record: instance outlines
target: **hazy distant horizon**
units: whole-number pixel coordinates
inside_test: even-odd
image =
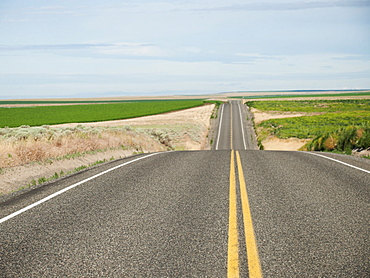
[[[32,100],[45,99],[78,99],[111,98],[142,98],[155,98],[176,97],[181,98],[181,96],[187,97],[187,98],[192,96],[197,97],[205,96],[204,97],[230,94],[230,95],[234,94],[235,95],[245,94],[246,96],[251,95],[259,95],[259,96],[275,94],[282,94],[291,95],[300,94],[304,95],[308,94],[333,93],[341,93],[350,92],[348,93],[365,92],[370,91],[370,89],[350,89],[336,90],[330,89],[328,90],[272,90],[250,91],[241,91],[223,92],[219,92],[207,94],[170,94],[172,93],[164,94],[156,93],[148,94],[141,94],[143,95],[135,94],[123,94],[109,95],[105,94],[99,95],[99,94],[92,96],[60,96],[44,96],[38,97],[36,96],[20,98],[8,97],[1,97],[0,101],[15,100],[21,100],[28,99]]]
[[[0,5],[0,99],[13,98],[107,97],[121,95],[133,96],[164,95],[196,95],[235,91],[310,90],[327,90],[370,88],[370,0],[318,0],[314,1],[292,0],[208,0],[201,1],[159,0],[141,0],[135,1],[123,0],[92,1],[84,0],[31,0],[27,1],[3,0]]]

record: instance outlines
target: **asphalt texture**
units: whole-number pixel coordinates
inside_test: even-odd
[[[260,262],[264,277],[369,277],[369,199],[370,173],[318,156],[303,152],[255,151],[255,143],[248,130],[244,107],[235,102],[224,105],[218,150],[169,152],[159,153],[151,156],[142,155],[114,161],[51,183],[0,202],[0,217],[5,217],[53,193],[118,165],[133,162],[89,180],[0,224],[0,277],[226,277],[228,269],[228,247],[230,160],[231,149],[238,150],[245,178]],[[238,198],[239,261],[240,277],[249,277],[248,262],[246,255],[241,204]],[[370,160],[336,155],[326,155],[365,170],[370,171]],[[244,129],[244,140],[241,131],[241,125]]]
[[[219,110],[219,114],[218,117],[219,121],[218,126],[218,135],[213,147],[214,150],[258,150],[257,141],[255,137],[252,120],[252,116],[246,106],[239,101],[230,101],[230,102],[223,104]]]

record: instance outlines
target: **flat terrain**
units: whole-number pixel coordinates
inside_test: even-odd
[[[153,115],[191,108],[204,105],[204,101],[200,100],[149,100],[147,101],[137,101],[110,103],[94,103],[88,104],[70,105],[63,103],[65,105],[58,105],[50,104],[38,106],[32,105],[25,107],[0,107],[0,127],[18,127],[24,125],[34,126],[51,125],[64,123],[108,121],[109,120],[125,119]]]
[[[204,106],[182,110],[163,114],[124,120],[111,121],[88,123],[84,123],[84,126],[96,127],[124,126],[129,126],[134,130],[143,130],[150,134],[153,131],[171,136],[171,143],[175,149],[192,150],[198,150],[210,148],[208,144],[207,136],[210,128],[210,118],[215,105],[206,105]],[[0,173],[0,191],[4,194],[11,192],[29,184],[33,180],[37,180],[42,177],[50,177],[56,173],[62,172],[66,173],[82,165],[88,165],[97,161],[107,160],[129,156],[137,150],[128,147],[127,149],[117,148],[80,156],[73,159],[67,158],[45,163],[28,163],[5,168],[5,166]],[[137,132],[133,139],[139,146],[141,141],[144,152],[150,152],[162,151],[166,148],[156,140],[149,138],[144,134]],[[0,145],[0,156],[4,162],[10,158],[8,156],[11,151],[12,146],[8,144]],[[59,128],[75,127],[81,124],[79,123],[55,125]],[[62,151],[60,146],[46,152],[58,151]],[[71,149],[71,145],[67,148],[64,155]],[[55,155],[63,156],[63,152]],[[111,142],[114,139],[110,138]]]
[[[181,151],[144,154],[114,161],[57,181],[1,203],[0,237],[2,237],[0,269],[3,277],[37,276],[154,277],[257,277],[259,270],[264,277],[369,277],[368,209],[370,174],[370,162],[364,159],[335,155],[320,156],[306,152],[285,152],[250,150],[245,140],[250,134],[241,127],[246,111],[238,112],[238,102],[233,102],[221,108],[219,118],[220,141],[217,150],[199,151]]]

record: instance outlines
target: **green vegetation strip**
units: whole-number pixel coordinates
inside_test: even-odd
[[[319,115],[277,119],[272,119],[262,122],[257,126],[268,130],[270,134],[274,135],[282,139],[293,137],[300,138],[313,138],[327,132],[333,131],[346,126],[356,126],[365,124],[370,122],[370,99],[359,99],[355,100],[317,100],[295,101],[252,101],[247,103],[248,107],[253,107],[261,111],[290,112],[323,113]]]
[[[236,96],[231,98],[246,99],[256,99],[277,98],[294,98],[321,97],[334,97],[355,96],[370,96],[370,91],[367,92],[358,92],[338,93],[323,93],[317,94],[319,93],[313,94],[287,94],[281,95],[283,94],[269,95],[265,95],[245,96]]]
[[[34,126],[49,125],[67,123],[77,123],[92,122],[114,120],[125,119],[151,115],[163,113],[195,107],[203,105],[206,102],[202,100],[169,100],[167,101],[146,101],[126,103],[97,104],[77,105],[49,106],[24,107],[6,108],[0,108],[0,127],[16,127],[24,125]]]
[[[353,149],[361,150],[366,149],[370,147],[370,124],[365,124],[361,126],[349,126],[341,128],[340,129],[325,133],[313,139],[313,140],[306,144],[305,149],[312,151],[331,151],[344,153],[351,154]]]
[[[277,119],[273,119],[262,122],[258,126],[262,127],[269,130],[269,133],[283,139],[294,137],[302,139],[311,138],[321,135],[325,133],[334,131],[342,127],[351,126],[359,126],[370,122],[370,113],[368,112],[358,111],[360,112],[349,112],[327,113],[322,115],[312,116],[306,116],[290,118]]]
[[[303,139],[310,138],[314,140],[306,146],[308,150],[325,150],[330,151],[335,150],[348,153],[354,148],[358,148],[362,149],[370,147],[370,99],[357,99],[355,100],[319,100],[297,101],[278,101],[248,102],[247,105],[266,112],[294,112],[321,113],[319,115],[274,119],[264,121],[257,125],[259,132],[259,142],[269,135],[274,135],[282,139],[294,137]]]
[[[143,102],[151,102],[172,101],[178,101],[180,100],[168,99],[159,99],[147,100],[143,99],[139,100],[132,99],[133,100],[88,100],[73,101],[51,100],[47,101],[37,100],[32,101],[30,100],[10,100],[8,101],[4,100],[0,100],[0,105],[16,105],[31,104],[29,105],[36,104],[85,104],[89,104],[110,103],[122,103]],[[197,99],[186,99],[189,100],[199,100]]]
[[[261,111],[293,112],[307,112],[311,113],[322,112],[341,112],[366,111],[370,112],[370,99],[351,99],[349,100],[307,100],[301,101],[297,100],[293,101],[249,101],[247,106],[253,107]]]

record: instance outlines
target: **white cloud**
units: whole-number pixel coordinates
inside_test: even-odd
[[[153,92],[181,90],[191,92],[208,92],[275,89],[295,89],[353,87],[370,87],[370,78],[365,76],[370,72],[369,31],[370,21],[368,16],[370,1],[352,0],[316,0],[310,1],[288,0],[190,0],[90,1],[67,1],[26,1],[22,5],[15,1],[7,1],[1,11],[0,38],[0,74],[4,74],[0,79],[0,94],[18,91],[20,95],[30,92],[52,92],[56,94],[68,91],[76,95],[86,92]]]
[[[29,12],[30,14],[41,15],[68,15],[79,16],[83,15],[80,8],[75,7],[71,8],[68,8],[64,6],[43,6],[39,7],[35,7],[30,9]]]
[[[179,50],[177,51],[181,52],[196,53],[200,53],[202,50],[200,48],[196,47],[181,47],[177,49]]]
[[[366,0],[335,0],[299,1],[295,0],[293,1],[268,1],[270,2],[253,1],[249,3],[243,3],[241,4],[239,0],[238,3],[224,6],[216,6],[211,7],[195,8],[194,11],[273,11],[296,10],[300,10],[313,9],[324,8],[347,7],[370,7],[370,1]]]
[[[35,10],[40,11],[58,11],[63,10],[66,8],[63,6],[44,6],[36,8],[35,9]]]
[[[109,55],[117,55],[134,56],[157,57],[161,57],[166,56],[166,54],[164,50],[155,45],[150,44],[134,43],[115,43],[107,46],[100,46],[94,47],[94,48],[98,54],[99,53]]]
[[[282,56],[280,55],[266,55],[258,53],[235,53],[235,56],[237,56],[245,58],[248,61],[246,62],[257,60],[281,60],[282,58]],[[239,61],[235,63],[243,63],[243,61]]]

